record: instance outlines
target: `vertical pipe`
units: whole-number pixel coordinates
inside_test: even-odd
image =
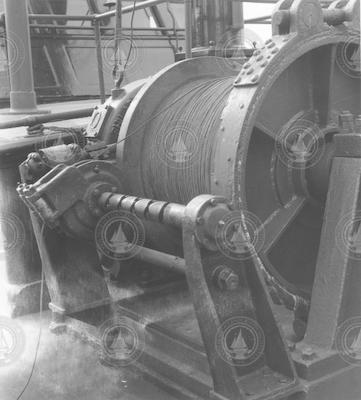
[[[95,20],[94,23],[94,28],[96,47],[97,61],[98,75],[99,83],[100,95],[101,103],[104,103],[106,98],[105,93],[105,87],[104,78],[103,65],[102,54],[101,41],[100,20]]]
[[[29,25],[27,5],[27,0],[5,0],[6,31],[9,69],[11,91],[10,92],[10,109],[11,113],[38,113],[34,85]]]
[[[243,2],[242,2],[238,0],[232,0],[232,24],[234,28],[235,29],[239,30],[240,44],[241,48],[245,46],[244,27],[244,19],[243,6]]]
[[[192,0],[185,0],[185,54],[186,58],[192,58],[192,19],[193,13],[192,4]]]
[[[124,79],[124,75],[125,73],[124,68],[127,66],[122,66],[121,53],[120,46],[121,48],[122,32],[122,0],[117,0],[116,3],[115,26],[114,31],[114,57],[113,74],[113,78],[115,85],[115,89],[119,89]]]

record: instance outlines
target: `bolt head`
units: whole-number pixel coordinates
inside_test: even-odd
[[[316,355],[316,354],[312,347],[308,346],[304,348],[301,353],[304,360],[309,360],[313,359]]]
[[[232,274],[228,277],[227,278],[225,284],[227,290],[232,291],[236,290],[238,288],[239,284],[239,279],[238,275],[234,274]]]
[[[231,268],[225,266],[221,266],[216,269],[215,274],[217,285],[221,290],[228,290],[232,291],[237,289],[239,285],[239,278],[237,274],[235,274]]]

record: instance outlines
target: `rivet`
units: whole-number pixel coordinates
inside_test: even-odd
[[[253,55],[256,56],[260,55],[261,53],[262,52],[258,49],[254,51]]]
[[[271,52],[273,54],[277,53],[279,50],[276,46]]]
[[[271,42],[267,44],[267,48],[269,48],[269,49],[275,46],[275,43],[273,42]]]
[[[253,73],[255,71],[253,70],[255,69],[251,68],[247,71],[247,75],[249,75]]]
[[[242,109],[244,108],[244,104],[240,104],[239,106],[241,110]]]
[[[251,78],[251,82],[255,82],[259,79],[259,75],[255,75]]]
[[[240,77],[236,79],[238,80],[235,81],[236,84],[238,84],[242,82],[242,78]]]
[[[270,43],[272,43],[272,39],[267,39],[265,43],[266,45]]]
[[[287,42],[289,39],[289,37],[284,37],[283,40],[283,42]]]
[[[247,64],[246,62],[243,66],[244,69],[248,69],[251,65],[251,64],[247,62]]]
[[[220,129],[222,130],[220,131],[222,131],[226,130],[225,129],[224,125],[223,127],[222,125]]]
[[[261,67],[265,67],[268,63],[266,60],[264,61],[260,64]]]
[[[256,61],[261,61],[263,58],[262,54],[261,56],[260,54],[256,59]]]

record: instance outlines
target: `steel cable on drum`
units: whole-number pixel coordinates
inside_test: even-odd
[[[186,203],[201,193],[210,193],[212,170],[216,139],[216,135],[219,130],[221,115],[233,86],[234,77],[198,80],[189,82],[181,87],[164,100],[160,106],[161,111],[150,122],[143,145],[142,156],[142,174],[144,191],[147,197],[173,202]]]

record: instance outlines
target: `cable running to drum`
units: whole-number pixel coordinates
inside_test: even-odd
[[[221,121],[221,115],[233,85],[233,76],[215,79],[206,79],[188,82],[162,101],[160,108],[166,110],[152,119],[143,147],[143,166],[142,171],[145,194],[151,198],[160,198],[170,202],[186,203],[199,194],[211,192],[211,178],[215,147]]]

